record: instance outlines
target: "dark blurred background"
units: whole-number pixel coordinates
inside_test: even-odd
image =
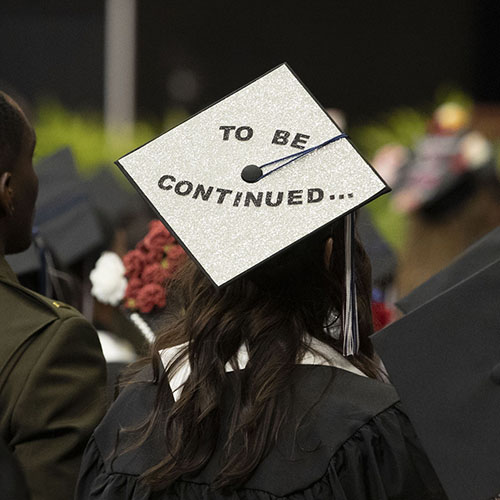
[[[160,118],[168,106],[182,105],[190,112],[197,111],[284,61],[288,62],[322,104],[344,109],[351,123],[358,123],[380,112],[400,105],[417,106],[427,103],[439,86],[451,84],[464,90],[477,102],[500,102],[500,65],[498,56],[500,4],[497,0],[450,0],[409,2],[391,1],[369,2],[365,0],[304,2],[296,0],[238,2],[226,0],[188,1],[147,0],[136,2],[136,113],[139,118]],[[43,96],[55,96],[65,107],[103,109],[103,89],[105,2],[101,0],[46,0],[42,2],[22,0],[2,0],[0,10],[0,81],[8,89],[10,85],[32,102]]]

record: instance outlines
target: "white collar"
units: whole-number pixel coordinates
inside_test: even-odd
[[[309,337],[308,349],[306,351],[299,364],[304,365],[310,365],[333,366],[348,371],[357,375],[366,377],[366,375],[353,365],[338,352],[334,349],[313,337]],[[184,384],[189,376],[191,371],[188,359],[186,357],[179,365],[173,374],[169,374],[169,382],[175,401],[179,399]],[[181,344],[158,351],[165,369],[177,355],[188,343]],[[249,359],[247,347],[244,343],[240,348],[237,355],[237,364],[239,369],[244,369]],[[233,369],[229,362],[225,367],[225,372],[231,372]]]

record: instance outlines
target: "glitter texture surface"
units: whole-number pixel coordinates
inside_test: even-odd
[[[309,136],[303,146],[307,148],[317,145],[339,134],[339,130],[285,64],[135,151],[120,159],[119,163],[153,205],[181,243],[198,262],[216,285],[220,286],[262,262],[310,233],[374,197],[385,189],[385,184],[345,138],[332,143],[301,158],[255,183],[249,184],[241,179],[241,170],[248,164],[260,165],[301,151],[291,145],[297,133]],[[224,130],[219,127],[251,127],[253,134],[249,140],[238,140],[235,136],[236,129],[229,130],[227,140],[223,140]],[[286,145],[272,143],[276,130],[290,132]],[[240,129],[240,137],[245,138],[249,130]]]

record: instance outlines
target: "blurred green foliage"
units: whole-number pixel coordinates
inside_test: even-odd
[[[411,108],[400,108],[383,116],[376,121],[362,126],[354,127],[350,134],[358,148],[368,159],[372,159],[378,149],[387,144],[393,143],[401,144],[409,148],[413,147],[415,143],[425,132],[427,123],[429,118],[427,114]]]
[[[139,121],[135,123],[133,133],[115,133],[111,135],[107,134],[105,129],[102,115],[95,112],[80,112],[70,111],[54,100],[43,100],[36,110],[36,121],[37,145],[35,153],[35,161],[39,159],[52,154],[64,147],[70,147],[75,157],[79,170],[85,175],[89,175],[95,170],[105,165],[111,166],[114,161],[134,149],[151,140],[164,131],[178,124],[186,118],[186,112],[181,109],[175,109],[166,114],[162,125]]]
[[[378,149],[387,144],[393,143],[400,144],[412,149],[416,142],[425,132],[429,116],[423,112],[410,108],[401,108],[385,115],[375,122],[362,126],[354,127],[350,133],[354,142],[362,154],[371,162]],[[368,205],[374,223],[391,246],[397,250],[401,248],[405,238],[407,222],[406,216],[392,209],[389,194],[378,198]]]
[[[66,109],[56,101],[44,101],[37,107],[37,118],[35,126],[37,137],[37,145],[35,155],[35,161],[51,154],[64,147],[70,147],[75,157],[79,169],[85,174],[89,174],[95,169],[104,165],[111,165],[114,161],[135,148],[154,138],[157,132],[153,126],[142,121],[135,124],[133,135],[117,133],[111,136],[105,133],[104,123],[101,115],[93,112],[74,112]]]

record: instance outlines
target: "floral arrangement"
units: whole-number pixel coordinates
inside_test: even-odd
[[[186,258],[186,254],[174,238],[159,220],[152,220],[149,225],[149,232],[135,247],[121,258],[117,254],[110,252],[104,252],[98,260],[95,267],[90,274],[90,280],[92,284],[91,294],[101,302],[115,306],[121,304],[130,312],[151,313],[155,308],[160,309],[166,306],[166,284],[173,273]]]

